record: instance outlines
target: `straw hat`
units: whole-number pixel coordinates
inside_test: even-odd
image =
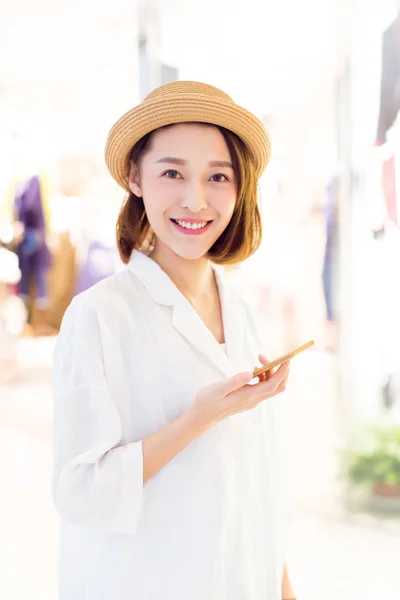
[[[176,81],[161,86],[153,91],[138,105],[122,116],[111,129],[106,143],[105,156],[107,166],[112,176],[125,190],[129,191],[128,180],[128,164],[130,152],[135,144],[145,135],[163,126],[186,122],[202,122],[224,127],[237,135],[246,145],[254,163],[258,177],[263,173],[269,161],[271,149],[269,137],[262,122],[245,109],[235,104],[229,96],[217,88],[203,83],[184,81]]]

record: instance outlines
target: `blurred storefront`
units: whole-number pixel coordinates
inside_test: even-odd
[[[6,58],[0,66],[0,154],[2,166],[0,176],[0,343],[1,372],[5,374],[15,355],[15,339],[23,332],[27,335],[50,335],[57,332],[64,312],[74,294],[116,270],[119,266],[111,223],[115,221],[122,198],[121,192],[106,172],[103,156],[104,142],[110,126],[120,114],[140,100],[140,79],[138,2],[130,0],[116,0],[110,5],[89,0],[82,2],[40,0],[33,5],[17,0],[0,8],[0,52]]]
[[[329,235],[343,236],[347,212],[346,193],[341,192],[340,211],[335,205],[335,180],[343,167],[338,156],[337,92],[338,88],[338,50],[344,42],[339,33],[349,17],[343,13],[346,2],[308,0],[300,5],[292,1],[272,8],[262,7],[257,0],[237,4],[242,9],[234,12],[228,0],[213,3],[213,20],[206,11],[196,14],[181,0],[117,0],[110,6],[98,5],[92,0],[54,3],[44,0],[29,8],[23,0],[16,0],[1,23],[0,49],[11,59],[0,67],[0,120],[3,166],[0,196],[1,218],[5,224],[15,220],[13,207],[16,185],[40,174],[45,208],[49,249],[53,257],[48,279],[50,302],[44,319],[51,332],[58,329],[64,310],[74,294],[120,267],[115,248],[113,226],[123,196],[105,170],[102,152],[109,125],[122,113],[161,83],[179,78],[204,80],[221,87],[263,119],[272,133],[274,152],[270,168],[260,185],[265,227],[265,243],[255,259],[245,266],[249,286],[258,286],[260,303],[273,325],[271,351],[279,351],[311,337],[323,338],[328,313],[332,321],[344,319],[341,299],[335,296],[346,261],[337,259],[337,238],[326,243]],[[24,56],[12,32],[18,31],[32,47],[31,56]],[[254,29],[242,31],[243,14]],[[30,316],[36,324],[43,325],[35,309]],[[341,93],[350,84],[346,77],[340,81]],[[343,133],[349,123],[342,117]],[[221,27],[229,14],[229,27]],[[208,42],[204,45],[204,31],[208,32]]]
[[[400,105],[400,3],[386,0],[379,3],[356,2],[353,33],[348,75],[347,116],[348,144],[346,154],[348,173],[349,220],[350,228],[346,242],[347,257],[346,274],[342,296],[346,294],[346,312],[343,324],[343,396],[349,403],[348,412],[351,422],[378,418],[388,406],[393,418],[400,408],[400,278],[398,272],[400,255],[399,200],[399,172],[400,140],[398,112]]]
[[[263,119],[273,139],[273,158],[260,186],[264,224],[264,243],[242,272],[250,294],[256,294],[268,328],[271,357],[313,337],[317,348],[293,361],[291,386],[282,402],[281,438],[284,485],[300,516],[292,545],[293,572],[300,598],[353,598],[362,589],[370,598],[389,596],[398,583],[397,564],[399,521],[395,531],[390,518],[372,527],[368,520],[349,520],[338,484],[338,442],[346,441],[353,424],[375,418],[396,394],[396,376],[400,363],[398,317],[400,313],[397,172],[400,131],[395,123],[385,144],[375,147],[379,118],[382,34],[396,18],[395,0],[315,0],[268,2],[260,0],[204,0],[201,7],[185,0],[114,0],[110,3],[88,0],[6,0],[0,8],[0,118],[0,326],[0,385],[5,507],[0,548],[4,575],[0,577],[1,597],[40,599],[56,597],[57,525],[50,492],[51,400],[50,374],[54,337],[21,338],[29,311],[17,292],[21,275],[14,242],[21,241],[21,229],[15,225],[14,203],[18,186],[39,175],[46,222],[46,239],[53,263],[48,273],[49,304],[44,313],[33,306],[30,319],[37,334],[57,332],[63,313],[74,294],[121,267],[115,248],[114,223],[123,195],[104,168],[103,149],[109,126],[158,84],[177,79],[196,79],[217,85]],[[332,348],[325,344],[325,327],[330,316],[333,327]],[[383,192],[381,176],[384,161],[387,165],[387,198]],[[383,558],[375,568],[365,569],[378,553]],[[398,443],[392,447],[391,466],[399,457]],[[395,422],[396,411],[392,406],[387,415]],[[335,327],[339,327],[339,348],[335,344]],[[44,551],[36,553],[38,536]]]

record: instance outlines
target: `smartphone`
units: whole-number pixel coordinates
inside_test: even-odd
[[[299,347],[285,355],[278,358],[268,364],[255,369],[253,373],[254,377],[257,377],[262,374],[265,373],[291,359],[298,354],[311,347],[314,345],[314,341],[310,341],[305,344]]]

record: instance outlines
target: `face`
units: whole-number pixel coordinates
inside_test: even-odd
[[[151,139],[150,147],[142,156],[138,167],[132,165],[130,173],[130,189],[136,195],[142,197],[150,225],[156,236],[156,253],[172,252],[185,259],[194,260],[204,256],[229,224],[235,205],[237,193],[236,180],[229,151],[222,134],[216,127],[198,124],[178,124],[155,132]]]

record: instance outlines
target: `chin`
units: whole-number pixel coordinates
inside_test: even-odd
[[[171,249],[176,255],[185,260],[192,261],[198,260],[206,256],[211,246],[207,245],[206,246],[202,245],[197,247],[194,244],[192,247],[188,247],[189,245],[178,244],[174,244]]]
[[[165,235],[165,231],[163,236],[155,234],[159,243],[155,245],[159,254],[165,254],[166,257],[169,253],[172,253],[184,260],[191,261],[196,261],[207,257],[208,252],[218,238],[220,234],[216,235],[214,230],[211,235],[187,237],[186,239],[179,234],[180,240],[177,235]]]

